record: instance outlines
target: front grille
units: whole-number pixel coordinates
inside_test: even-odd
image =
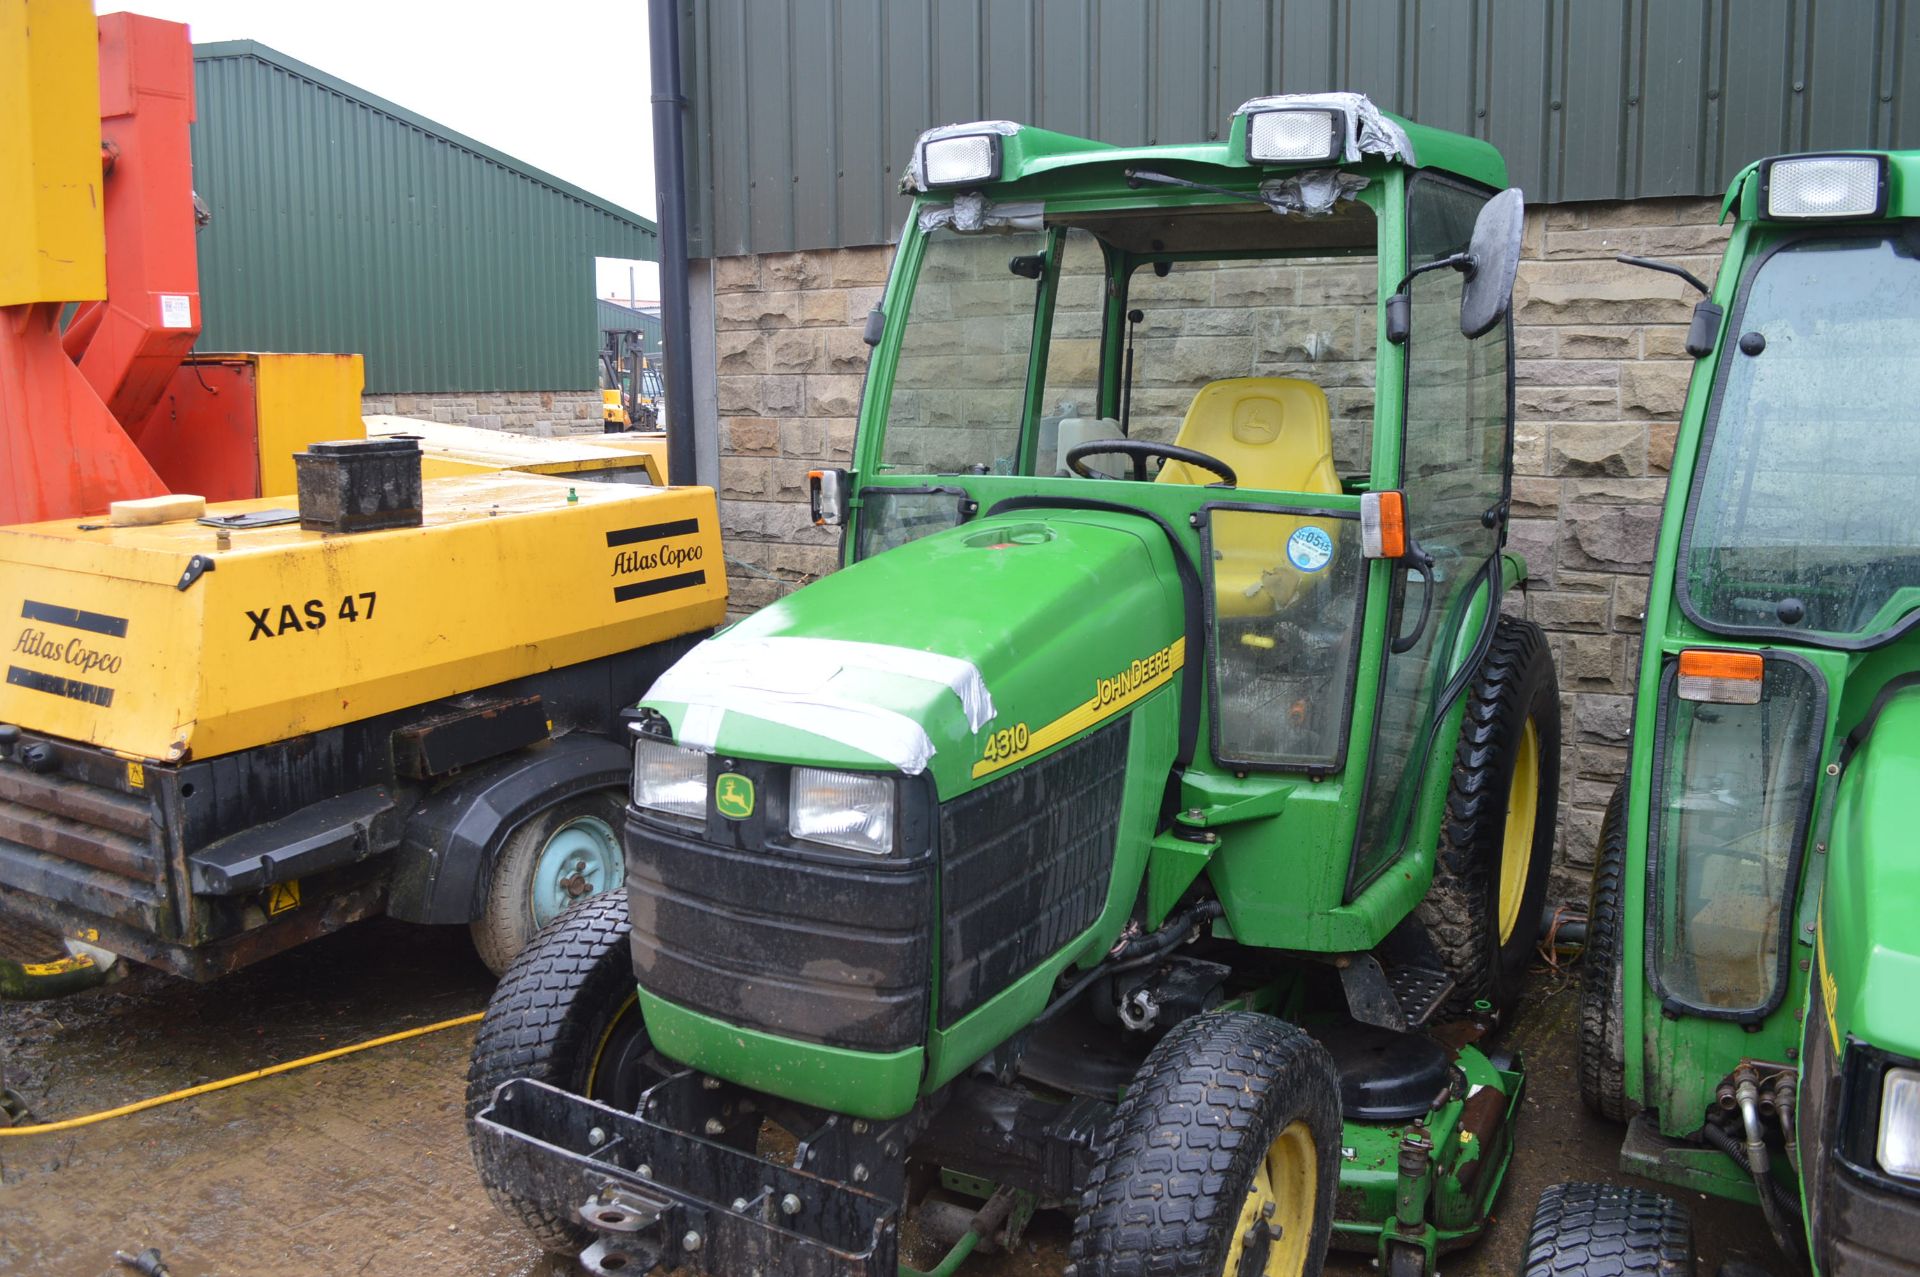
[[[929,857],[911,865],[869,866],[827,857],[719,846],[664,831],[629,813],[626,832],[627,876],[635,970],[639,985],[660,998],[729,1023],[803,1041],[867,1051],[893,1051],[917,1045],[924,1040],[931,940],[932,874]]]
[[[0,766],[0,887],[79,907],[102,918],[161,932],[173,929],[170,911],[165,908],[166,864],[152,802],[144,793],[127,789],[127,764],[105,752],[62,742],[23,737]],[[28,747],[53,751],[54,764],[45,772],[29,771],[21,761]]]
[[[1124,780],[1131,715],[1126,715],[1075,743],[943,805],[940,816],[942,939],[941,1026],[946,1029],[1079,935],[1099,917],[1108,893]]]

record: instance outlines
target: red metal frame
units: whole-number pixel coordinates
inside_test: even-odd
[[[185,25],[118,12],[98,18],[107,301],[82,303],[62,333],[59,302],[0,307],[0,524],[100,514],[114,500],[159,495],[169,490],[154,460],[177,490],[202,492],[202,480],[220,495],[255,495],[230,491],[232,474],[257,472],[257,440],[250,424],[238,431],[230,406],[170,393],[201,327],[189,126],[194,114],[192,51]],[[150,420],[167,423],[156,435],[153,461],[146,446]],[[205,407],[209,418],[204,431],[188,402]]]

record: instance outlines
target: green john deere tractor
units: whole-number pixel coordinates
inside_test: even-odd
[[[1540,630],[1499,615],[1525,565],[1502,552],[1512,449],[1510,304],[1523,208],[1491,146],[1389,117],[1355,93],[1250,101],[1220,143],[1123,149],[999,121],[932,130],[915,147],[912,208],[880,309],[852,469],[815,476],[816,517],[843,529],[845,567],[703,643],[634,710],[635,775],[625,832],[628,893],[571,911],[508,972],[479,1031],[469,1088],[476,1162],[493,1197],[551,1250],[579,1252],[588,1271],[894,1275],[906,1225],[949,1273],[975,1247],[1011,1244],[1038,1208],[1074,1211],[1073,1265],[1082,1277],[1145,1271],[1311,1275],[1331,1244],[1376,1255],[1393,1275],[1432,1272],[1436,1253],[1477,1236],[1506,1172],[1522,1078],[1517,1060],[1474,1046],[1513,1004],[1539,929],[1556,809],[1559,720],[1554,666]]]
[[[1757,1203],[1787,1258],[1829,1275],[1920,1272],[1920,947],[1912,930],[1920,897],[1920,634],[1920,435],[1906,419],[1920,355],[1920,152],[1780,156],[1740,172],[1725,201],[1737,218],[1715,289],[1697,306],[1686,346],[1698,361],[1681,425],[1651,584],[1629,769],[1604,819],[1596,861],[1582,1006],[1579,1076],[1588,1106],[1628,1127],[1621,1168],[1682,1187]],[[1570,1184],[1547,1190],[1537,1212],[1528,1272],[1562,1274],[1692,1269],[1685,1211],[1654,1191]],[[1670,264],[1622,259],[1689,277]]]

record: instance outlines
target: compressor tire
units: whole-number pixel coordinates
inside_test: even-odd
[[[631,1109],[646,1078],[648,1044],[635,995],[626,894],[614,893],[583,899],[547,928],[511,965],[492,996],[478,1031],[468,1074],[466,1105],[469,1124],[503,1082],[530,1079]],[[592,1239],[574,1220],[518,1195],[505,1169],[492,1165],[477,1141],[472,1145],[480,1178],[501,1212],[519,1221],[541,1246],[556,1253],[575,1254]]]
[[[1648,1190],[1596,1183],[1577,1182],[1552,1185],[1543,1192],[1535,1212],[1521,1277],[1693,1277],[1695,1258],[1689,1218],[1684,1208],[1666,1195]]]
[[[1502,616],[1470,691],[1457,747],[1432,885],[1416,914],[1456,983],[1447,1010],[1465,1015],[1483,998],[1503,1020],[1515,1006],[1539,936],[1550,871],[1559,784],[1560,708],[1555,668],[1544,632],[1532,622]],[[1509,810],[1524,803],[1529,769],[1533,778],[1532,839],[1509,851]],[[1505,861],[1525,849],[1524,879],[1502,883],[1503,864],[1516,877],[1521,867]]]
[[[1622,880],[1624,873],[1628,779],[1623,775],[1606,809],[1601,822],[1589,902],[1587,939],[1582,960],[1580,1015],[1577,1070],[1582,1097],[1591,1112],[1613,1121],[1628,1121],[1638,1109],[1626,1095],[1624,1078],[1623,957],[1619,935]]]
[[[482,914],[469,927],[481,960],[499,976],[545,925],[565,911],[558,876],[575,872],[572,865],[560,865],[558,857],[576,843],[596,893],[621,886],[623,869],[618,831],[623,819],[623,796],[617,791],[599,791],[572,797],[533,814],[506,838],[493,858]]]
[[[1316,1277],[1325,1261],[1333,1214],[1342,1130],[1336,1068],[1324,1048],[1298,1028],[1268,1016],[1245,1012],[1207,1013],[1181,1022],[1152,1049],[1101,1136],[1073,1229],[1069,1277],[1146,1277],[1284,1270],[1284,1277]],[[1244,1252],[1252,1232],[1265,1221],[1282,1225],[1282,1235],[1252,1240],[1273,1249],[1267,1264]],[[1274,1201],[1272,1216],[1263,1215],[1259,1203]]]

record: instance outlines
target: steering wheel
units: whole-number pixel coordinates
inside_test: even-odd
[[[1083,463],[1086,458],[1105,455],[1120,455],[1132,459],[1134,481],[1147,482],[1147,462],[1153,458],[1180,462],[1197,467],[1217,476],[1222,486],[1237,487],[1237,474],[1227,463],[1197,450],[1144,440],[1113,439],[1091,441],[1070,447],[1064,459],[1075,475],[1088,478],[1107,478],[1111,477],[1092,470]]]

